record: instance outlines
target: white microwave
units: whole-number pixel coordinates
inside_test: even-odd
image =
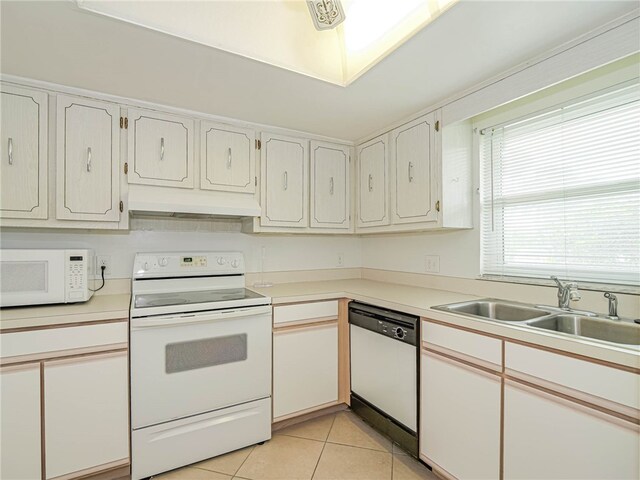
[[[92,250],[84,249],[65,250],[61,249],[1,249],[0,254],[0,307],[82,302],[89,300],[93,293],[95,280],[94,275],[94,254]]]

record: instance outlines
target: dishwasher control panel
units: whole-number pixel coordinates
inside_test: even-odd
[[[351,302],[349,309],[349,323],[362,328],[411,345],[417,345],[418,340],[418,336],[417,332],[419,323],[419,317],[356,302]]]

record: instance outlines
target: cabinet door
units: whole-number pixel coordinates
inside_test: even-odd
[[[359,180],[358,197],[358,214],[357,227],[363,227],[389,225],[388,204],[388,144],[386,135],[372,140],[358,147],[358,176]]]
[[[126,463],[129,455],[128,365],[126,352],[120,352],[87,356],[64,360],[45,362],[44,376],[46,460],[46,478],[53,478],[63,475],[82,471],[100,465]]]
[[[0,438],[0,449],[2,453],[2,461],[0,461],[0,478],[16,480],[22,479],[31,480],[41,478],[41,432],[40,391],[40,364],[34,364],[24,366],[4,367],[0,370],[0,415],[1,419]]]
[[[48,106],[46,93],[2,84],[0,106],[1,115],[0,136],[0,218],[18,218],[47,219],[47,116]]]
[[[129,183],[186,188],[193,188],[193,177],[194,122],[192,119],[150,111],[135,109],[128,109],[128,139]]]
[[[637,479],[640,471],[640,426],[546,393],[508,381],[505,385],[504,414],[504,479]]]
[[[263,133],[261,139],[262,146],[261,155],[261,199],[262,207],[261,226],[307,227],[308,221],[308,141],[304,139]]]
[[[273,370],[273,413],[274,419],[335,402],[338,398],[338,325],[334,324],[279,331],[274,331]]]
[[[310,222],[310,227],[327,228],[339,228],[348,229],[350,225],[350,204],[349,200],[350,158],[349,147],[321,142],[312,141],[310,152],[311,215]]]
[[[61,96],[57,96],[57,160],[56,207],[58,219],[104,221],[118,221],[120,217],[119,204],[119,162],[120,156],[119,107],[113,104],[76,97]]]
[[[435,143],[435,112],[424,116],[395,130],[391,134],[392,161],[394,174],[393,201],[393,223],[410,223],[432,221],[437,221],[436,203],[437,199],[437,163]]]
[[[200,185],[202,189],[250,193],[255,192],[255,134],[254,130],[202,121],[200,133],[201,141],[201,180]]]
[[[497,376],[452,360],[427,352],[423,352],[421,358],[420,454],[457,479],[496,479],[500,477],[500,429],[501,379]]]

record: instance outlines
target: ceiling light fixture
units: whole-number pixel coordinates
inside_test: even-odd
[[[340,0],[307,0],[307,4],[310,11],[315,28],[320,31],[334,28],[345,20],[345,15]]]

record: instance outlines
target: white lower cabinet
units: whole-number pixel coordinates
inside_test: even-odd
[[[44,388],[46,464],[46,479],[121,462],[126,465],[129,456],[128,373],[127,352],[117,352],[44,362]]]
[[[41,444],[40,399],[40,364],[31,364],[29,365],[3,367],[0,371],[0,449],[2,456],[0,463],[0,478],[15,480],[31,480],[41,478]]]
[[[640,427],[624,420],[549,394],[508,381],[505,385],[504,414],[504,479],[637,479],[640,471]]]
[[[336,322],[331,324],[274,331],[273,358],[273,415],[275,419],[338,401],[338,327]]]
[[[497,479],[500,475],[500,410],[501,380],[499,376],[432,353],[423,351],[421,355],[420,444],[420,454],[426,461],[460,479]]]

